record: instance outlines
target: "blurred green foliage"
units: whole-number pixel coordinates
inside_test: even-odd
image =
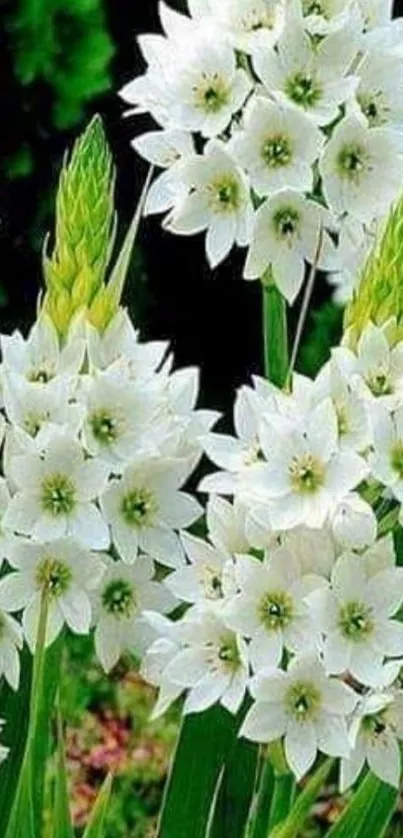
[[[108,33],[103,0],[19,0],[14,0],[9,11],[6,6],[1,25],[4,29],[15,79],[20,86],[33,92],[32,107],[39,103],[34,91],[40,86],[40,98],[47,96],[49,103],[49,120],[52,127],[58,130],[67,130],[78,124],[83,118],[85,107],[94,97],[109,89],[111,82],[109,67],[114,51],[114,46]],[[11,177],[24,176],[30,173],[32,166],[32,158],[29,144],[22,142],[21,147],[15,151],[8,161],[7,173]],[[24,107],[29,106],[29,97],[25,98]]]
[[[343,309],[331,301],[327,301],[318,308],[311,311],[308,321],[305,337],[300,352],[298,366],[298,371],[309,377],[315,377],[323,365],[329,359],[331,347],[339,344],[342,335],[343,321]]]

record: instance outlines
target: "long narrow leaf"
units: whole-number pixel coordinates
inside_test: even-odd
[[[3,739],[4,743],[10,746],[9,758],[0,766],[0,836],[6,836],[23,762],[27,741],[29,717],[28,709],[30,697],[32,676],[32,656],[25,646],[21,658],[21,680],[18,694],[13,693],[4,685],[1,694],[1,715],[6,721]],[[49,754],[50,740],[50,723],[59,679],[61,652],[64,638],[60,637],[48,650],[45,657],[44,678],[44,686],[38,705],[36,734],[31,744],[32,750],[32,762],[36,770],[31,774],[30,781],[32,788],[24,791],[24,806],[19,807],[25,811],[27,824],[30,817],[26,808],[29,799],[33,815],[36,834],[40,836],[46,763]],[[19,838],[18,833],[10,831],[12,838]]]
[[[295,781],[294,776],[289,772],[275,776],[272,801],[270,809],[269,826],[269,830],[273,830],[279,824],[285,821],[290,812],[295,794]]]
[[[315,801],[333,766],[333,759],[328,759],[319,767],[310,779],[305,787],[298,796],[294,805],[289,815],[286,820],[273,829],[270,833],[270,838],[296,838],[300,833]],[[372,833],[368,833],[368,837],[375,838]],[[352,838],[351,834],[348,838]]]
[[[200,714],[190,715],[184,718],[166,791],[157,838],[196,838],[205,838],[212,805],[222,770],[234,744],[240,721],[218,705]]]
[[[274,770],[270,760],[266,758],[262,768],[258,791],[254,808],[251,814],[249,836],[252,838],[267,838],[268,828],[272,803],[275,779]]]
[[[396,808],[398,797],[398,791],[380,780],[370,772],[369,772],[338,821],[328,832],[327,838],[382,838]]]
[[[255,788],[258,759],[258,746],[244,739],[236,740],[227,761],[219,788],[209,833],[209,838],[224,838],[228,836],[232,838],[243,838],[244,835]]]
[[[105,821],[111,793],[113,780],[113,775],[109,774],[106,778],[100,791],[91,814],[91,816],[84,833],[83,838],[108,838],[104,832]]]
[[[58,711],[57,718],[57,764],[55,784],[55,794],[53,816],[53,838],[74,838],[74,833],[71,821],[69,805],[69,797],[64,744],[63,737],[63,726],[60,711]]]

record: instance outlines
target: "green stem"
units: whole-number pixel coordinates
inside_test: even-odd
[[[266,838],[267,834],[267,826],[270,820],[270,814],[274,789],[274,784],[275,780],[273,767],[269,758],[264,755],[263,760],[263,764],[254,812],[250,830],[249,838]]]
[[[276,776],[269,820],[269,828],[266,834],[270,835],[272,830],[286,819],[290,812],[294,799],[296,787],[294,776],[289,772]]]
[[[283,388],[287,382],[288,366],[288,341],[286,307],[285,300],[271,279],[271,275],[268,271],[262,279],[263,307],[264,362],[265,377],[278,387]]]
[[[334,759],[330,759],[325,760],[319,767],[311,777],[304,788],[299,794],[293,807],[290,813],[283,822],[279,823],[269,834],[271,838],[295,838],[299,835],[322,788],[327,779],[334,764]]]
[[[30,730],[33,734],[32,728],[37,714],[37,706],[41,694],[46,648],[46,636],[49,606],[49,602],[48,591],[42,593],[35,652],[33,667],[33,672],[30,702]]]

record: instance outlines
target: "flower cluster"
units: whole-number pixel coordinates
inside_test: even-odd
[[[105,669],[110,670],[125,649],[140,653],[154,635],[142,617],[145,608],[170,613],[176,602],[170,591],[156,579],[156,564],[173,568],[184,563],[184,549],[177,533],[199,519],[202,509],[196,500],[181,489],[202,456],[202,442],[217,416],[214,412],[194,409],[198,394],[198,371],[192,368],[172,372],[172,359],[164,342],[140,343],[128,315],[121,309],[103,335],[82,319],[76,321],[62,345],[50,319],[42,313],[26,341],[19,332],[1,337],[2,355],[1,375],[3,406],[2,428],[4,476],[0,484],[1,533],[0,626],[0,671],[15,691],[19,682],[19,653],[25,639],[32,651],[36,645],[40,615],[47,606],[47,644],[55,639],[64,625],[82,635],[94,628],[96,652]]]
[[[165,35],[141,35],[139,42],[147,66],[144,74],[127,84],[120,93],[135,113],[149,112],[160,127],[135,139],[132,146],[152,165],[163,170],[154,181],[145,207],[147,213],[167,213],[164,226],[174,233],[188,235],[206,231],[206,251],[211,268],[222,262],[235,244],[249,248],[244,269],[244,279],[262,278],[268,270],[285,297],[292,303],[303,284],[306,262],[332,273],[341,299],[351,285],[356,269],[373,243],[375,230],[397,196],[403,172],[402,141],[403,109],[395,92],[403,80],[402,21],[391,21],[392,3],[385,0],[245,0],[188,0],[189,16],[178,14],[161,2],[160,15]]]
[[[341,785],[343,789],[355,781],[365,761],[383,780],[397,786],[400,778],[399,739],[403,737],[403,694],[399,677],[403,659],[403,625],[398,618],[403,602],[403,568],[397,566],[392,531],[403,514],[403,342],[391,347],[387,338],[395,323],[389,322],[381,329],[369,324],[354,353],[342,344],[314,381],[295,375],[291,392],[281,391],[265,380],[255,379],[254,386],[240,388],[234,410],[235,437],[212,432],[205,441],[206,452],[220,470],[204,478],[199,489],[209,494],[207,513],[208,538],[204,540],[184,533],[181,539],[188,562],[168,575],[165,586],[189,608],[178,622],[148,612],[147,620],[160,636],[147,651],[143,664],[144,675],[160,689],[155,713],[161,712],[186,690],[185,712],[200,712],[218,701],[230,712],[238,713],[248,690],[253,700],[240,734],[258,743],[284,739],[285,755],[291,769],[299,779],[312,767],[318,751],[341,759]]]

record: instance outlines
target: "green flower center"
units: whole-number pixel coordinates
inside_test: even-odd
[[[387,109],[382,101],[382,95],[380,91],[373,93],[357,93],[357,99],[362,111],[368,120],[370,127],[378,127],[386,123],[385,112]]]
[[[377,713],[379,714],[364,717],[361,724],[363,730],[365,734],[371,738],[374,737],[376,738],[383,735],[386,730],[388,726],[386,718],[384,712]]]
[[[326,16],[326,11],[323,3],[318,0],[303,0],[303,12],[304,16],[317,15]]]
[[[119,434],[118,427],[118,423],[116,417],[108,409],[99,409],[90,416],[90,425],[94,437],[101,445],[109,445],[116,441]]]
[[[102,604],[105,611],[117,618],[129,618],[135,612],[137,605],[137,599],[133,588],[125,579],[117,579],[110,582],[102,593]]]
[[[228,84],[225,79],[217,73],[212,74],[203,74],[200,83],[193,88],[194,102],[196,108],[203,111],[207,114],[216,114],[224,107],[228,105],[230,97],[230,92]]]
[[[288,713],[300,722],[305,722],[313,719],[316,717],[322,702],[322,697],[320,692],[316,686],[310,682],[300,681],[295,683],[290,687],[285,696],[286,706]]]
[[[28,378],[29,381],[35,383],[48,383],[54,376],[53,372],[43,367],[43,368],[34,369],[29,373]]]
[[[54,517],[69,515],[73,511],[76,501],[76,489],[70,478],[65,475],[56,473],[46,476],[42,482],[41,491],[41,505],[44,512]]]
[[[293,148],[290,138],[285,135],[279,134],[275,134],[266,138],[261,149],[261,156],[267,167],[271,169],[280,168],[289,165],[293,156]]]
[[[394,471],[396,471],[400,479],[403,479],[403,439],[396,442],[391,451],[391,465]]]
[[[312,75],[302,72],[298,72],[287,80],[286,84],[285,91],[289,98],[297,104],[305,108],[311,108],[320,100],[322,93],[322,89],[317,79]]]
[[[122,498],[121,505],[121,513],[125,522],[129,527],[140,528],[149,524],[152,520],[156,511],[156,505],[155,500],[152,494],[148,489],[142,488],[137,488],[130,491]]]
[[[351,601],[343,606],[340,610],[339,615],[339,627],[344,637],[355,642],[360,642],[370,636],[374,627],[372,619],[371,610],[367,605],[358,601]]]
[[[36,573],[36,582],[39,589],[47,593],[51,598],[56,599],[63,595],[69,588],[72,578],[72,573],[70,568],[61,561],[55,558],[47,557],[38,565]]]
[[[32,412],[27,414],[24,418],[23,422],[23,426],[26,432],[32,437],[36,437],[40,430],[42,426],[49,418],[49,412],[46,411],[41,414]]]
[[[223,637],[218,649],[217,655],[219,660],[226,670],[235,671],[239,666],[241,662],[238,648],[235,636],[231,635]]]
[[[207,189],[209,206],[213,212],[222,214],[235,212],[239,208],[241,201],[241,194],[240,185],[237,179],[231,174],[225,174],[218,177],[208,185]]]
[[[291,207],[283,207],[276,212],[273,217],[273,222],[275,231],[279,238],[292,239],[295,234],[298,230],[300,219],[298,211]]]
[[[299,493],[304,493],[308,494],[313,493],[319,489],[323,485],[325,477],[325,468],[322,462],[311,454],[306,454],[299,457],[294,457],[289,467],[289,471],[293,490]]]
[[[264,595],[259,603],[258,612],[261,621],[269,631],[276,631],[280,629],[284,629],[290,622],[293,616],[293,601],[291,597],[288,593],[279,591],[280,592],[269,592]]]
[[[367,383],[373,395],[377,396],[390,395],[393,391],[389,378],[388,374],[383,370],[378,371],[374,372],[367,377]]]
[[[204,588],[205,594],[208,599],[215,600],[220,600],[223,596],[223,592],[222,579],[220,575],[216,569],[212,568],[205,568],[204,573]]]
[[[352,143],[345,146],[339,151],[337,158],[337,165],[340,176],[345,179],[351,181],[358,181],[360,177],[367,168],[368,164],[368,155],[364,147],[357,143]]]

